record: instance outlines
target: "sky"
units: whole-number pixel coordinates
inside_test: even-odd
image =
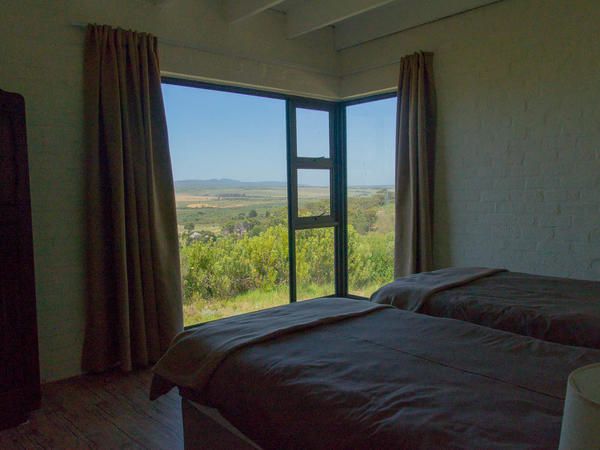
[[[285,100],[190,87],[162,84],[163,89],[173,170],[175,180],[227,178],[243,181],[286,181],[286,141]],[[392,185],[394,174],[394,154],[396,99],[392,98],[347,107],[347,133],[348,185]],[[325,156],[327,151],[328,130],[327,113],[320,111],[298,109],[297,114],[298,156]],[[327,178],[315,171],[307,171],[301,175],[301,184],[321,186]]]

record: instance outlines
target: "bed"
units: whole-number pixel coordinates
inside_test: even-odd
[[[236,448],[292,449],[471,448],[554,448],[558,446],[565,389],[568,374],[577,367],[600,361],[600,350],[559,345],[451,319],[431,317],[361,300],[329,298],[302,302],[211,322],[180,334],[154,369],[151,398],[156,398],[176,386],[182,394],[186,448],[222,448],[218,442],[238,439]]]
[[[398,308],[434,316],[458,319],[489,327],[559,343],[600,349],[600,282],[541,276],[497,269],[475,268],[450,268],[400,278],[382,287],[371,296],[372,302],[392,305]]]

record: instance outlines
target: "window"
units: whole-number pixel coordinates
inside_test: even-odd
[[[316,217],[331,216],[331,174],[330,170],[304,169],[298,169],[298,217]]]
[[[297,285],[296,298],[299,301],[331,295],[336,292],[335,287],[334,259],[335,253],[334,228],[330,227],[296,230],[296,281]]]
[[[286,133],[285,100],[167,84],[163,85],[175,186],[184,296],[184,318],[187,325],[287,303],[289,299],[288,282],[289,275],[288,256]]]
[[[304,108],[296,108],[296,115],[297,155],[300,157],[322,157],[326,158],[330,157],[330,121],[329,112],[321,110]]]
[[[184,297],[184,317],[186,326],[237,314],[322,296],[351,294],[366,296],[393,276],[393,188],[395,99],[386,99],[368,103],[347,104],[304,99],[275,94],[168,79],[163,84],[163,88],[175,187]],[[347,155],[344,151],[344,117],[347,122]]]
[[[394,221],[394,199],[396,111],[396,98],[394,97],[348,106],[346,110],[347,179],[348,239],[348,289],[350,294],[369,297],[380,286],[393,280]]]
[[[310,100],[288,100],[288,120],[289,140],[288,157],[290,172],[291,211],[289,224],[291,281],[290,292],[292,301],[338,294],[344,290],[335,274],[342,265],[340,254],[336,249],[342,233],[342,209],[336,200],[337,195],[340,191],[341,173],[339,161],[340,146],[333,139],[335,127],[339,122],[339,106],[334,104]]]

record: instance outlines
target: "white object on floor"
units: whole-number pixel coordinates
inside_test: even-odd
[[[600,449],[600,362],[582,367],[572,372],[568,378],[560,441],[559,450],[575,450]]]

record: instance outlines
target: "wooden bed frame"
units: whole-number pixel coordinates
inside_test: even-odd
[[[184,436],[184,446],[186,450],[198,449],[209,450],[228,450],[232,449],[247,450],[254,450],[262,448],[248,438],[228,421],[215,409],[193,402],[182,397],[182,409]]]

